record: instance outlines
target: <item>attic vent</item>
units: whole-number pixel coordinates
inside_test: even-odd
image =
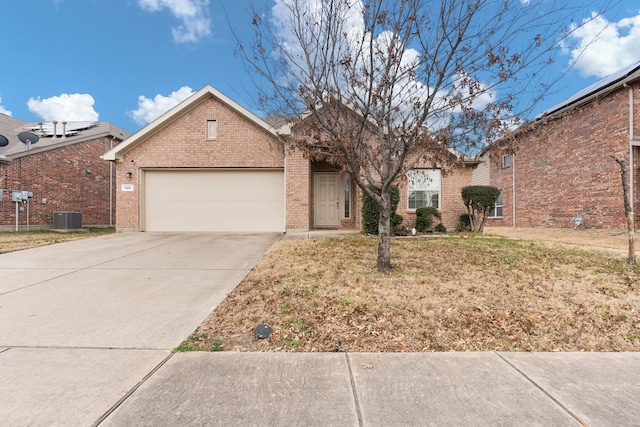
[[[207,123],[207,140],[217,140],[218,129],[217,122],[216,120],[208,120]]]

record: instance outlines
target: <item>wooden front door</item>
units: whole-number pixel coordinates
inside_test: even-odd
[[[314,177],[315,184],[314,189],[315,223],[315,227],[338,227],[340,224],[339,208],[340,206],[339,177],[337,173],[316,173]]]

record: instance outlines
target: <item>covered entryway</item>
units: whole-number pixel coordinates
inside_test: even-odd
[[[143,182],[144,187],[142,204],[143,220],[142,229],[146,231],[184,231],[283,232],[285,228],[284,175],[283,170],[239,169],[207,170],[193,169],[184,170],[164,169],[144,171]]]

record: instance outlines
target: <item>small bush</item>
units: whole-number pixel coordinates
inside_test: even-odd
[[[471,231],[471,222],[470,215],[467,213],[459,215],[458,224],[456,230],[461,232],[466,231]]]
[[[379,223],[379,211],[378,206],[375,201],[363,193],[362,198],[362,224],[364,233],[377,235],[379,231],[378,229]],[[393,220],[396,220],[396,212],[397,206],[400,200],[400,194],[398,186],[392,186],[390,198],[391,204],[391,228],[394,228]],[[402,218],[400,215],[400,223],[402,222]],[[369,188],[373,188],[369,184]]]
[[[434,231],[440,233],[445,233],[447,232],[447,228],[441,223],[440,223],[435,227]]]
[[[441,213],[434,207],[421,207],[416,210],[416,230],[419,232],[426,232],[432,230],[433,223],[435,218],[441,219]]]
[[[478,232],[483,232],[484,224],[489,213],[494,207],[500,195],[500,190],[492,186],[481,186],[477,185],[463,187],[461,194],[469,215],[471,231]]]
[[[391,219],[391,225],[392,229],[396,229],[402,223],[404,219],[402,215],[398,214],[394,214]]]

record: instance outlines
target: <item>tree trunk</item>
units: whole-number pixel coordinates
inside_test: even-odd
[[[391,230],[390,219],[391,213],[390,188],[387,187],[381,191],[381,202],[379,205],[379,223],[377,269],[382,272],[389,271],[392,267],[390,257],[390,238]]]
[[[625,213],[627,223],[629,243],[628,256],[628,262],[634,264],[636,263],[634,236],[634,216],[633,207],[631,203],[630,196],[628,173],[627,165],[625,160],[614,158],[615,161],[620,165],[622,182]]]
[[[476,232],[476,226],[474,216],[472,212],[471,208],[468,207],[467,209],[469,217],[469,221],[470,231],[472,232]]]
[[[482,221],[480,221],[480,225],[478,225],[478,233],[484,233],[484,223],[487,222],[487,217],[488,213],[486,210],[482,212]]]

